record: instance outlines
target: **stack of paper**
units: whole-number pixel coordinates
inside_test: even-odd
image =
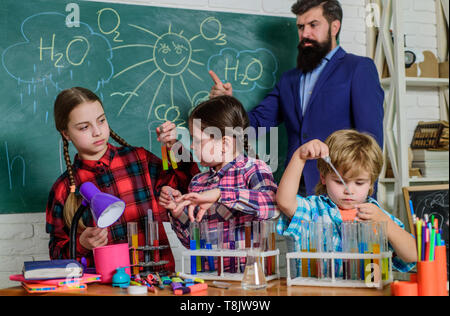
[[[448,176],[449,170],[449,151],[438,151],[421,149],[417,149],[413,151],[414,160],[413,158],[413,168],[420,168],[421,174],[426,177],[441,177]]]

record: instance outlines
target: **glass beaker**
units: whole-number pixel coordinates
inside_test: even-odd
[[[262,258],[260,249],[250,249],[247,253],[245,270],[243,278],[241,284],[242,288],[248,290],[253,290],[264,289],[267,287],[267,283],[264,272],[262,268],[261,262]]]

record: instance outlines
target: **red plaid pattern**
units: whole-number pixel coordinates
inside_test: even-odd
[[[145,245],[144,220],[148,209],[152,209],[155,220],[159,222],[159,232],[160,244],[169,244],[162,222],[168,220],[167,211],[158,205],[157,201],[161,187],[167,185],[178,188],[181,192],[186,192],[191,178],[200,171],[195,163],[179,163],[178,169],[165,171],[162,167],[162,160],[143,148],[133,147],[118,147],[108,144],[108,148],[102,159],[95,161],[81,160],[76,154],[73,166],[77,188],[84,182],[92,182],[103,192],[111,194],[123,200],[127,205],[121,218],[108,228],[108,236],[109,244],[127,243],[127,222],[137,222],[139,234],[138,238],[140,246]],[[70,191],[68,174],[66,172],[57,179],[50,192],[46,210],[46,230],[50,235],[49,248],[51,259],[63,259],[69,257],[69,228],[65,226],[63,216],[63,208]],[[89,266],[93,266],[93,260],[92,251],[85,250],[79,243],[79,238],[77,238],[77,258],[86,257]],[[163,268],[173,272],[175,267],[173,256],[170,249],[161,251],[161,260],[166,260],[170,263]],[[94,221],[90,212],[84,212],[83,221],[86,226],[94,226]],[[78,189],[76,193],[79,196]]]

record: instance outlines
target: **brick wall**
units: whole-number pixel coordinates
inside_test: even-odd
[[[24,261],[48,259],[48,236],[45,232],[45,214],[34,214],[0,215],[0,288],[18,285],[8,280],[9,274],[20,273]],[[140,4],[191,9],[282,16],[292,17],[290,10],[293,0],[164,0],[156,1],[134,0],[109,0],[108,2],[134,4]],[[436,29],[434,0],[402,0],[405,4],[404,12],[405,16],[405,29],[407,36],[406,40],[409,48],[420,52],[427,48],[436,53]],[[343,28],[341,34],[341,45],[349,52],[365,56],[366,49],[365,18],[365,0],[341,0],[344,11]],[[411,137],[418,120],[423,119],[431,120],[438,119],[439,113],[437,102],[438,98],[436,89],[422,89],[408,90],[408,135]],[[180,266],[180,249],[175,235],[169,235],[177,261],[177,270]],[[277,245],[283,254],[285,252],[285,245],[280,236]],[[281,256],[282,271],[285,271],[285,258]]]

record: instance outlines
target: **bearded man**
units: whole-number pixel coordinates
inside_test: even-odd
[[[248,113],[251,127],[277,127],[284,121],[288,136],[288,149],[286,164],[290,161],[292,154],[303,144],[314,139],[324,140],[335,131],[343,129],[354,129],[372,135],[383,149],[383,111],[384,93],[381,87],[377,70],[373,61],[369,58],[347,53],[338,43],[342,22],[343,13],[340,3],[336,0],[298,0],[292,7],[292,12],[296,15],[299,39],[297,67],[283,74],[273,91],[267,95],[261,103]],[[314,194],[315,187],[319,180],[319,174],[315,161],[309,160],[304,167],[299,194],[303,196]],[[232,95],[232,87],[230,83],[223,83],[211,70],[210,74],[215,84],[211,89],[210,98],[222,95]]]

